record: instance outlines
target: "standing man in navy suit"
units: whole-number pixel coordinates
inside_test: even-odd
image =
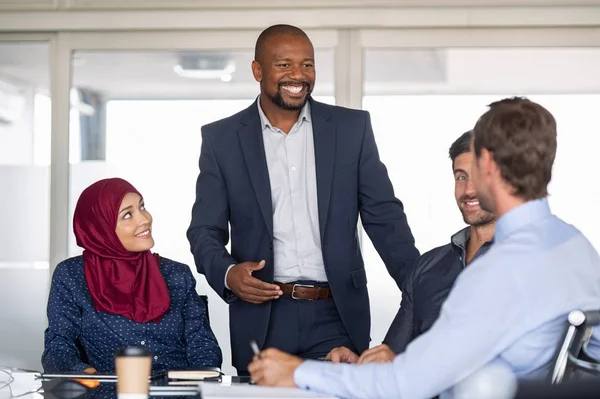
[[[410,266],[419,255],[401,203],[395,196],[385,166],[380,162],[368,112],[321,104],[310,97],[315,81],[314,49],[308,37],[301,29],[287,25],[274,25],[262,32],[257,41],[252,69],[254,77],[260,84],[260,94],[255,103],[241,112],[203,127],[199,174],[191,224],[187,233],[198,270],[221,297],[230,304],[230,324],[233,364],[241,375],[245,373],[252,356],[249,340],[256,340],[261,347],[275,347],[304,358],[321,358],[337,346],[346,346],[360,353],[369,347],[370,315],[366,276],[357,233],[358,216],[391,275],[400,287]],[[231,254],[225,249],[231,225]]]

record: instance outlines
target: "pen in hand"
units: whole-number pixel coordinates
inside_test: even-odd
[[[255,355],[260,359],[260,351],[256,341],[255,340],[251,340],[250,342],[250,346],[252,349]]]
[[[260,352],[259,348],[255,340],[251,340],[249,344],[253,352],[258,359],[261,359]],[[255,383],[251,378],[250,383],[252,385],[256,384]]]

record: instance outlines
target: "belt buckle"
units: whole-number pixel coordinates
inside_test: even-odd
[[[292,288],[292,292],[291,295],[292,299],[297,300],[302,299],[295,296],[295,293],[296,287],[313,288],[318,288],[313,285],[295,284],[294,284]],[[319,289],[317,300],[320,295],[321,287],[318,287]],[[313,300],[315,299],[307,298],[304,300]]]

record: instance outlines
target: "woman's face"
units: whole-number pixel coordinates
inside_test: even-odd
[[[119,209],[116,228],[115,232],[125,249],[132,252],[140,252],[148,250],[154,246],[154,242],[151,231],[152,229],[152,217],[149,212],[145,209],[143,198],[135,193],[127,193],[123,199]]]

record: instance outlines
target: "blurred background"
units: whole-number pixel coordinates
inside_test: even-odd
[[[403,203],[420,252],[448,243],[450,236],[464,226],[454,199],[449,146],[460,134],[470,129],[489,103],[506,96],[525,95],[547,107],[558,119],[559,145],[549,197],[554,212],[584,233],[600,249],[600,186],[597,181],[600,170],[600,120],[595,113],[600,107],[600,1],[556,0],[386,0],[306,0],[302,2],[263,0],[0,0],[0,365],[40,369],[46,303],[52,270],[60,260],[82,253],[75,243],[71,222],[75,203],[83,188],[102,177],[122,176],[143,193],[154,220],[155,251],[195,268],[185,233],[190,221],[201,142],[200,126],[242,110],[254,101],[259,89],[250,72],[255,40],[262,29],[276,23],[289,23],[304,28],[315,45],[317,80],[313,97],[322,102],[369,110],[381,158],[388,169],[397,196]],[[372,346],[381,343],[402,297],[365,233],[361,241],[368,276],[372,313]],[[198,292],[209,295],[211,323],[224,353],[224,372],[234,373],[230,363],[228,308],[198,273]]]

